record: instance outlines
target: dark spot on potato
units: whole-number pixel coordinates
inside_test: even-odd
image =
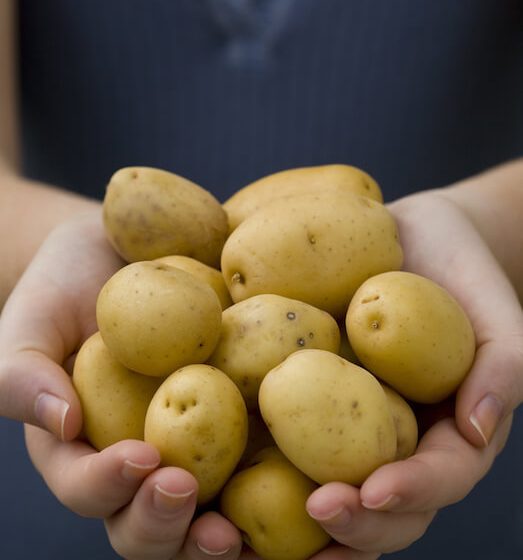
[[[314,334],[313,332],[309,332],[308,335],[310,339],[313,339],[314,338]]]
[[[379,321],[376,319],[375,319],[370,323],[370,327],[375,330],[378,330],[380,327],[381,326]]]
[[[197,462],[201,462],[203,459],[202,455],[198,454],[196,454],[193,456],[193,460]]]
[[[358,407],[359,406],[359,402],[356,400],[354,400],[353,402],[352,400],[351,407],[354,409]]]
[[[301,347],[305,346],[305,340],[301,337],[297,339],[297,345]]]
[[[380,299],[380,295],[379,294],[375,294],[375,295],[368,296],[362,299],[361,302],[363,304],[370,303],[368,302],[376,301]]]
[[[290,311],[288,312],[287,313],[287,317],[289,320],[293,320],[297,317],[296,316],[295,312]]]
[[[166,399],[164,403],[164,407],[167,408],[171,407],[170,406],[170,400],[168,399]]]

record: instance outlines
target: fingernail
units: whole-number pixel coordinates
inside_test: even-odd
[[[502,403],[498,397],[491,393],[489,393],[477,404],[469,418],[470,422],[479,434],[483,441],[485,448],[489,444],[503,413],[503,407]]]
[[[397,495],[393,494],[389,494],[384,498],[362,500],[362,504],[365,508],[375,510],[381,510],[390,509],[394,507],[400,503],[400,499]]]
[[[140,464],[129,460],[125,460],[121,472],[121,474],[124,479],[128,481],[134,482],[142,479],[153,470],[157,467],[159,463],[157,462],[153,464]]]
[[[42,427],[53,433],[63,441],[65,441],[64,432],[66,417],[69,410],[70,406],[66,401],[54,395],[43,392],[36,399],[34,409],[35,415]]]
[[[205,554],[212,556],[220,556],[225,554],[231,550],[230,546],[222,550],[217,551],[208,549],[209,548],[204,547],[201,543],[197,541],[196,544],[199,550],[203,552]]]
[[[345,526],[350,522],[351,518],[351,513],[344,505],[338,508],[330,511],[320,512],[322,511],[315,511],[307,510],[310,516],[317,521],[321,523],[325,523],[331,526]]]
[[[184,493],[173,493],[164,489],[156,483],[153,498],[154,507],[161,513],[173,513],[179,510],[185,506],[193,495],[195,493],[194,490]]]

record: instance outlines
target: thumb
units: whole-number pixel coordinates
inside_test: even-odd
[[[36,290],[30,279],[22,279],[3,309],[0,321],[0,415],[34,425],[48,430],[64,441],[72,439],[78,435],[82,422],[81,406],[69,376],[61,365],[75,349],[80,339],[80,335],[75,318],[58,291],[49,286],[43,298],[41,288]]]
[[[471,371],[458,391],[456,402],[456,422],[461,433],[469,442],[478,447],[486,447],[491,441],[498,427],[523,401],[523,330],[520,335],[507,336],[502,340],[490,340],[483,343],[477,350],[475,362]]]
[[[70,378],[62,368],[39,351],[22,350],[0,362],[0,415],[44,428],[64,441],[74,439],[78,434],[82,424],[80,403],[72,385]]]

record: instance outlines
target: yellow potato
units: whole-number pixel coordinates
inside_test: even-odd
[[[145,418],[148,406],[162,379],[142,375],[127,369],[111,356],[99,333],[96,333],[85,341],[79,351],[75,361],[72,380],[82,406],[84,435],[96,449],[101,450],[119,441],[127,439],[136,439],[143,440]]]
[[[272,293],[306,302],[328,312],[335,317],[344,317],[349,302],[354,292],[365,279],[378,273],[401,268],[402,253],[394,220],[385,206],[368,198],[345,192],[327,192],[322,195],[305,195],[276,200],[251,215],[229,236],[222,253],[222,271],[233,300],[237,302],[261,293]]]
[[[222,313],[222,326],[220,339],[208,362],[224,371],[238,386],[244,397],[249,410],[255,410],[258,405],[258,392],[261,381],[267,372],[285,359],[288,355],[302,348],[317,348],[338,352],[340,341],[339,329],[335,320],[327,313],[303,302],[271,294],[262,294],[237,303]]]
[[[260,387],[259,400],[261,414],[279,448],[293,464],[313,480],[321,484],[333,481],[339,481],[359,486],[378,467],[395,459],[396,450],[396,432],[392,415],[386,396],[380,384],[370,373],[334,354],[323,350],[298,350],[266,375]]]
[[[228,232],[227,215],[218,201],[212,194],[189,180],[164,170],[146,167],[127,167],[117,171],[111,178],[106,191],[103,206],[103,217],[107,236],[117,252],[128,262],[147,260],[173,254],[180,254],[192,257],[204,263],[215,267],[219,264],[221,251]]]
[[[289,169],[266,176],[242,188],[226,201],[223,206],[228,215],[231,232],[247,217],[273,200],[291,195],[318,194],[328,191],[344,191],[368,197],[383,203],[383,197],[379,186],[373,178],[362,170],[352,166],[341,164],[326,165]]]
[[[259,462],[233,476],[224,489],[221,496],[221,511],[233,524],[241,530],[244,541],[264,560],[305,560],[328,544],[330,537],[307,513],[305,505],[310,494],[316,489],[317,485],[296,468],[277,451],[273,449],[270,453],[262,453],[259,457]]]
[[[410,405],[395,391],[382,383],[382,387],[387,397],[393,418],[397,436],[397,447],[395,460],[402,460],[407,458],[415,452],[418,440],[418,429],[416,417]]]
[[[366,281],[359,289],[349,307],[346,318],[347,330],[353,349],[364,366],[409,400],[425,403],[436,403],[446,398],[456,390],[470,369],[475,355],[475,336],[469,319],[457,301],[444,289],[429,279],[412,273],[397,271],[378,275]]]
[[[217,295],[208,284],[186,272],[161,263],[145,261],[130,264],[122,268],[110,278],[99,293],[96,309],[97,322],[102,337],[112,355],[128,368],[146,375],[167,376],[181,366],[205,361],[213,351],[220,335],[221,317],[222,310]]]
[[[155,394],[148,409],[145,422],[145,441],[155,446],[160,453],[163,466],[176,466],[187,470],[193,474],[199,483],[198,502],[205,503],[212,499],[221,489],[234,470],[245,448],[247,436],[247,412],[239,390],[225,374],[212,366],[201,364],[193,364],[177,370],[166,379]]]
[[[216,293],[221,303],[222,309],[225,309],[232,305],[232,300],[224,280],[223,276],[220,271],[205,264],[193,258],[182,255],[169,255],[155,260],[156,261],[181,269],[199,278],[210,285]]]

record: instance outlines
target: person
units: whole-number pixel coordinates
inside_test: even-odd
[[[229,560],[242,556],[240,532],[216,512],[208,511],[193,520],[197,488],[195,478],[181,469],[159,466],[158,451],[141,441],[123,441],[98,453],[81,440],[81,407],[69,380],[70,365],[81,342],[96,329],[94,306],[99,287],[123,264],[104,239],[99,200],[111,171],[124,165],[141,163],[171,169],[208,187],[223,200],[244,183],[278,169],[338,161],[356,164],[378,177],[398,226],[405,255],[404,268],[427,276],[442,284],[460,301],[472,320],[478,344],[474,366],[457,393],[454,410],[437,407],[413,457],[381,467],[359,488],[333,482],[318,489],[308,500],[307,509],[333,537],[335,543],[316,555],[313,560],[372,560],[395,550],[401,559],[426,541],[423,558],[464,557],[491,558],[493,549],[507,560],[520,557],[523,502],[517,476],[523,463],[517,438],[523,426],[515,410],[523,399],[523,237],[519,234],[523,203],[523,127],[521,63],[521,16],[515,2],[494,0],[458,5],[450,0],[421,7],[409,2],[294,2],[290,0],[261,3],[219,0],[191,4],[159,1],[145,7],[139,2],[42,3],[26,0],[18,2],[20,43],[13,41],[14,2],[0,3],[2,70],[0,208],[1,294],[6,301],[0,321],[0,415],[25,423],[26,445],[33,464],[59,502],[81,516],[103,519],[109,542],[116,553],[128,559],[205,558],[216,556]],[[492,533],[475,528],[468,544],[422,537],[440,509],[463,499],[510,452],[506,481],[498,476],[489,489],[499,494],[500,509],[510,508],[510,515],[487,523]],[[18,527],[9,558],[36,556]],[[64,555],[68,531],[45,540],[49,558]],[[13,83],[16,45],[21,78],[18,98]],[[88,546],[74,557],[112,557],[109,551],[89,556]],[[494,534],[508,537],[502,544],[491,538]],[[12,117],[19,102],[20,124]],[[472,518],[487,519],[488,510]]]

